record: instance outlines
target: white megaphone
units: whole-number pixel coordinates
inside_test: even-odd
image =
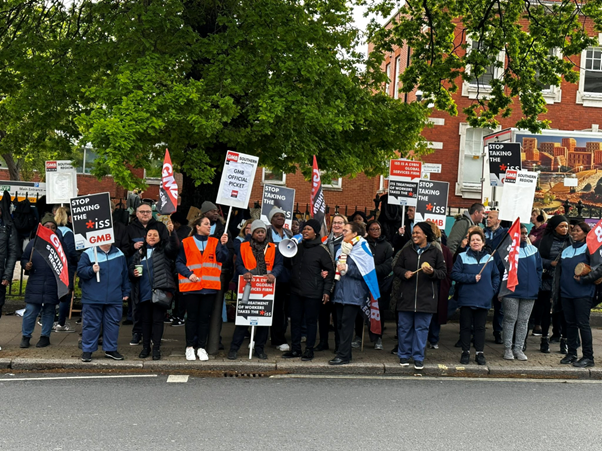
[[[296,255],[298,248],[298,243],[302,241],[303,238],[301,234],[298,234],[289,239],[284,239],[279,243],[278,248],[283,257],[290,258]]]

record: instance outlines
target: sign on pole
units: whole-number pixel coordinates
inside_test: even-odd
[[[487,147],[488,151],[490,172],[490,185],[493,186],[500,187],[504,186],[504,182],[503,178],[505,173],[510,170],[521,170],[522,166],[521,155],[521,147],[519,143],[503,142],[505,143],[489,143]]]
[[[415,215],[415,221],[417,222],[429,220],[435,223],[441,229],[445,229],[446,223],[446,214],[448,202],[449,183],[447,182],[425,180],[421,180],[418,185],[416,210]]]
[[[535,172],[531,172],[524,170],[512,170],[506,172],[504,187],[500,204],[499,220],[515,221],[519,217],[521,223],[529,224],[537,182],[538,174]]]
[[[72,162],[68,160],[45,161],[46,175],[46,191],[47,203],[52,204],[56,204],[69,203],[71,198],[77,197],[77,177],[76,168],[72,167]]]
[[[113,243],[115,240],[113,228],[112,216],[110,198],[109,192],[77,197],[70,199],[71,214],[76,250],[80,250],[94,246]]]
[[[261,206],[261,219],[265,224],[269,224],[268,215],[270,211],[273,207],[277,207],[281,209],[285,212],[285,223],[284,227],[288,229],[292,228],[292,222],[294,209],[295,191],[294,189],[279,186],[269,185],[264,185],[263,196]]]
[[[273,307],[275,290],[276,283],[267,283],[267,276],[253,276],[251,283],[251,290],[248,302],[242,302],[244,289],[246,282],[241,274],[238,281],[237,305],[236,312],[235,325],[240,326],[272,326]]]
[[[227,151],[226,158],[222,174],[216,203],[237,208],[247,208],[249,201],[252,188],[258,163],[258,157],[232,151]]]
[[[388,193],[388,204],[392,205],[411,206],[416,206],[417,201],[416,196],[418,187],[418,183],[422,174],[422,163],[418,161],[414,161],[403,159],[397,159],[390,162],[389,184]]]

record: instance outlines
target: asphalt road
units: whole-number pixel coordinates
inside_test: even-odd
[[[0,375],[0,450],[7,450],[263,450],[527,450],[531,451],[560,449],[581,450],[602,450],[602,385],[598,383],[571,383],[507,381],[386,379],[207,379],[191,378],[185,383],[166,383],[167,376],[123,378],[9,381],[3,379],[46,377],[42,375]]]

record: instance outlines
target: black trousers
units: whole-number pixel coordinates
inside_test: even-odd
[[[291,294],[290,298],[291,320],[291,331],[292,351],[301,352],[301,345],[302,325],[304,317],[307,330],[306,349],[313,351],[315,344],[317,332],[317,324],[320,307],[322,303],[322,299],[317,299]]]
[[[287,317],[285,313],[286,311],[286,302],[290,295],[290,285],[287,283],[277,283],[277,286],[274,301],[273,321],[271,328],[271,342],[273,346],[278,346],[287,343],[285,336],[286,325]]]
[[[197,347],[205,349],[207,345],[211,315],[216,294],[211,294],[190,294],[186,295],[186,300],[187,316],[185,324],[186,346],[192,348],[195,344],[195,336],[197,339]]]
[[[592,334],[590,324],[590,315],[592,302],[591,298],[562,298],[561,300],[567,327],[566,328],[568,343],[568,354],[577,356],[578,340],[578,336],[580,333],[582,345],[583,357],[593,360],[593,345]]]
[[[343,360],[350,361],[352,358],[352,353],[351,342],[353,342],[356,319],[362,307],[355,305],[346,305],[337,303],[336,306],[337,324],[340,341],[336,356]]]
[[[552,291],[539,291],[538,296],[535,302],[534,309],[534,320],[535,324],[540,324],[542,331],[542,337],[546,337],[548,336],[551,319],[551,313],[550,315],[551,305],[551,299]]]
[[[186,312],[186,306],[185,301],[186,297],[177,290],[174,297],[175,301],[174,307],[172,311],[172,315],[182,320],[185,318]]]
[[[5,303],[5,300],[7,288],[6,286],[0,284],[0,318],[2,315],[2,309]]]
[[[340,341],[338,329],[337,324],[338,323],[337,318],[335,306],[334,302],[329,302],[325,304],[322,303],[320,307],[319,318],[319,342],[327,346],[329,341],[329,337],[330,319],[332,314],[335,331],[335,350],[338,346]]]
[[[474,336],[474,346],[477,352],[481,352],[484,350],[485,338],[485,326],[487,318],[488,310],[483,308],[460,307],[460,339],[462,346],[462,350],[466,352],[470,351],[471,343],[471,331]]]
[[[152,303],[153,302],[149,300],[144,302],[140,302],[138,306],[141,314],[142,342],[143,348],[150,349],[151,347],[151,339],[153,344],[153,349],[158,350],[159,351],[164,330],[164,321],[165,309]]]
[[[561,310],[553,311],[552,316],[552,324],[553,334],[559,336],[563,338],[567,338],[567,325],[563,309],[559,309]],[[560,302],[562,306],[562,301],[560,301]]]
[[[259,353],[263,351],[267,341],[269,328],[264,326],[260,327],[255,327],[255,333],[254,337],[255,345],[255,352]],[[236,326],[233,335],[232,341],[230,347],[230,351],[238,351],[240,348],[245,338],[247,332],[249,328],[248,326]]]

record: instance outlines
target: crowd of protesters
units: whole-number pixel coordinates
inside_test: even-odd
[[[496,251],[508,234],[496,210],[486,212],[483,204],[475,203],[455,221],[448,238],[434,223],[415,221],[415,210],[408,206],[403,227],[393,228],[358,211],[348,218],[336,213],[331,219],[329,233],[317,220],[295,221],[291,231],[285,225],[286,212],[275,207],[269,212],[267,224],[258,219],[241,220],[238,230],[227,230],[217,205],[205,200],[191,224],[180,210],[172,214],[167,225],[154,219],[151,204],[128,199],[133,218],[127,226],[115,222],[115,243],[77,254],[68,211],[63,206],[41,217],[40,224],[57,234],[67,257],[70,283],[68,295],[58,298],[55,278],[47,263],[35,252],[32,239],[22,252],[16,230],[0,207],[0,305],[18,259],[28,276],[20,347],[29,348],[38,317],[42,328],[37,347],[50,346],[51,332],[74,332],[66,320],[76,278],[82,291],[82,361],[89,362],[100,344],[107,358],[122,360],[116,345],[125,302],[128,306],[126,324],[132,324],[131,346],[141,345],[140,358],[161,359],[161,343],[165,322],[184,327],[186,360],[209,360],[209,335],[216,326],[222,350],[221,328],[224,293],[242,276],[247,284],[256,276],[266,276],[268,283],[276,283],[272,327],[257,327],[253,354],[262,361],[268,358],[268,342],[286,358],[311,361],[317,352],[331,350],[330,332],[334,329],[334,355],[329,365],[351,364],[353,350],[363,345],[365,324],[370,323],[363,307],[374,293],[366,278],[367,267],[375,272],[379,295],[373,298],[380,311],[376,332],[369,328],[368,338],[376,350],[382,350],[385,311],[391,309],[395,316],[397,339],[392,351],[402,365],[422,369],[427,348],[438,350],[441,325],[459,308],[459,363],[469,364],[473,348],[475,363],[485,365],[486,322],[492,309],[493,338],[505,360],[524,360],[528,332],[541,338],[539,352],[548,353],[555,342],[564,356],[559,363],[588,368],[594,365],[590,313],[597,300],[597,283],[602,279],[602,266],[589,251],[585,241],[590,228],[583,220],[533,210],[530,231],[522,224],[517,269],[518,284],[512,294],[500,292],[506,266]],[[226,358],[234,360],[249,334],[248,327],[236,326]],[[296,255],[284,257],[277,246],[292,235],[301,233]],[[290,323],[290,346],[285,334]]]

